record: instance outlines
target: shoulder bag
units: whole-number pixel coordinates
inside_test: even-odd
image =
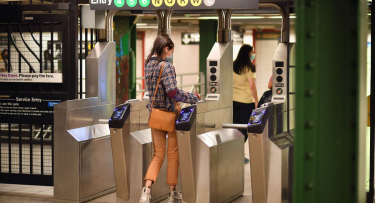
[[[159,77],[156,88],[154,94],[153,101],[151,105],[151,110],[148,124],[150,128],[170,132],[174,130],[175,120],[176,122],[176,116],[177,116],[175,112],[171,112],[161,109],[155,109],[153,106],[155,99],[156,93],[158,89],[159,84],[162,73],[163,67],[165,63],[166,62],[164,62],[161,67]]]

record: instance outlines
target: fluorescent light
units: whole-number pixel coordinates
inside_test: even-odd
[[[204,16],[202,17],[198,17],[194,18],[193,16],[193,19],[217,19],[219,18],[216,16]]]
[[[136,23],[137,26],[147,26],[149,24],[145,23]]]
[[[281,16],[270,16],[272,17],[268,17],[266,18],[275,19],[280,19],[283,17]],[[295,19],[297,17],[295,16],[290,16],[291,19]]]
[[[232,16],[232,19],[262,19],[266,17],[263,16]]]

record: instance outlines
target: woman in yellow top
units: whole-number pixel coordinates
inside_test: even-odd
[[[255,55],[253,49],[250,45],[244,44],[240,49],[237,57],[233,64],[233,123],[238,124],[247,124],[250,118],[252,111],[257,107],[258,103],[258,99],[256,86],[255,82],[256,76],[256,66],[251,62],[255,59]],[[247,130],[240,130],[245,137],[245,143],[248,137]],[[249,163],[249,159],[245,158],[245,163]]]

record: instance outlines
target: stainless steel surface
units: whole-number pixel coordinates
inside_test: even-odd
[[[214,123],[206,123],[204,127],[207,128],[216,128],[216,124]]]
[[[55,200],[68,201],[84,202],[89,196],[107,193],[103,192],[109,190],[115,186],[113,170],[111,150],[108,125],[104,124],[98,124],[99,119],[109,118],[113,112],[114,104],[96,105],[97,97],[84,100],[67,101],[60,103],[60,107],[55,106],[54,120],[55,122],[54,133],[55,137],[54,142],[54,196]],[[96,104],[92,106],[89,104]]]
[[[115,187],[115,179],[113,169],[112,153],[111,148],[111,141],[108,133],[107,136],[99,138],[88,140],[80,143],[80,183],[80,200],[90,196]]]
[[[149,101],[148,99],[143,99],[142,101],[136,100],[127,101],[131,106],[130,111],[131,109],[130,116],[130,132],[133,132],[141,130],[148,129],[149,127],[148,125],[149,111],[146,107]]]
[[[106,136],[108,136],[110,133],[108,125],[108,123],[106,124],[100,124],[89,126],[68,130],[68,131],[72,137],[73,137],[79,142],[86,141],[91,139],[100,138]]]
[[[147,129],[139,131],[130,133],[130,148],[129,146],[130,154],[130,184],[130,196],[129,201],[121,201],[131,203],[138,202],[141,195],[141,190],[144,185],[144,178],[146,174],[148,168],[153,156],[153,152],[152,139],[151,129]],[[151,194],[152,198],[152,202],[158,202],[164,199],[166,199],[169,192],[169,187],[166,183],[167,177],[167,158],[165,158],[156,181],[152,186]]]
[[[123,129],[111,129],[111,141],[113,161],[115,175],[115,179],[117,191],[117,196],[123,200],[127,201],[130,197],[130,152],[130,118],[125,123]]]
[[[109,11],[108,12],[108,13],[106,17],[106,41],[109,42],[113,42],[113,18],[115,14],[118,11],[116,10],[111,10]]]
[[[178,147],[180,164],[181,178],[183,195],[183,199],[185,202],[192,203],[196,202],[196,192],[197,194],[196,185],[196,121],[194,121],[191,131],[183,132],[185,131],[177,131]]]
[[[156,11],[158,22],[158,34],[169,34],[167,35],[171,36],[171,31],[170,24],[171,16],[173,12],[173,10],[156,10],[155,13]]]
[[[86,98],[94,97],[98,97],[99,101],[97,102],[100,104],[115,103],[115,96],[116,85],[115,81],[116,75],[116,57],[115,53],[116,47],[116,43],[112,41],[110,42],[98,42],[86,58]]]
[[[108,124],[109,120],[110,119],[99,119],[98,123],[101,124]]]
[[[226,128],[241,129],[247,129],[247,124],[224,124],[223,123],[222,128]]]
[[[178,131],[179,150],[181,171],[182,187],[182,192],[184,201],[190,203],[217,203],[230,202],[242,195],[244,191],[244,170],[243,163],[244,137],[238,130],[232,129],[223,129],[201,134],[195,137],[195,123],[191,132],[186,132]]]
[[[280,43],[278,46],[273,58],[272,63],[272,82],[273,86],[272,91],[272,102],[275,103],[286,103],[287,95],[287,91],[288,83],[287,79],[288,75],[287,76],[288,70],[287,72],[288,54],[288,44],[286,43]],[[276,67],[276,62],[282,62],[284,66],[280,66]],[[278,77],[282,77],[283,80],[280,82],[276,81]],[[282,74],[278,74],[277,71],[278,69],[282,69]],[[276,91],[280,89],[282,89],[281,94]]]
[[[252,187],[253,203],[287,203],[291,201],[291,174],[292,176],[291,160],[293,157],[290,151],[293,146],[294,140],[294,129],[287,131],[286,122],[287,124],[287,109],[284,103],[279,103],[269,107],[268,111],[270,112],[265,128],[262,134],[254,134],[249,131],[249,140],[250,160]]]
[[[67,110],[67,118],[65,122],[66,128],[68,129],[72,129],[99,124],[99,119],[105,119],[110,118],[112,114],[115,107],[116,106],[112,103],[113,104],[107,104],[103,105],[93,106],[85,108],[79,108],[72,110]]]
[[[66,110],[82,108],[89,106],[95,106],[99,104],[98,102],[98,98],[97,97],[94,97],[90,98],[81,99],[73,100],[67,100],[67,101],[56,104],[54,107],[55,110]]]
[[[281,6],[279,4],[273,3],[259,3],[259,6],[260,8],[265,7],[273,7],[279,10],[282,16],[282,25],[281,42],[283,43],[288,42],[288,38],[289,38],[288,34],[289,26],[287,19],[288,18],[286,10]]]

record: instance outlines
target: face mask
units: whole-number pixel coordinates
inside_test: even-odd
[[[252,62],[255,58],[255,54],[251,54],[250,62],[251,60]]]
[[[172,53],[171,57],[166,57],[166,62],[171,62],[173,59],[173,55]]]

